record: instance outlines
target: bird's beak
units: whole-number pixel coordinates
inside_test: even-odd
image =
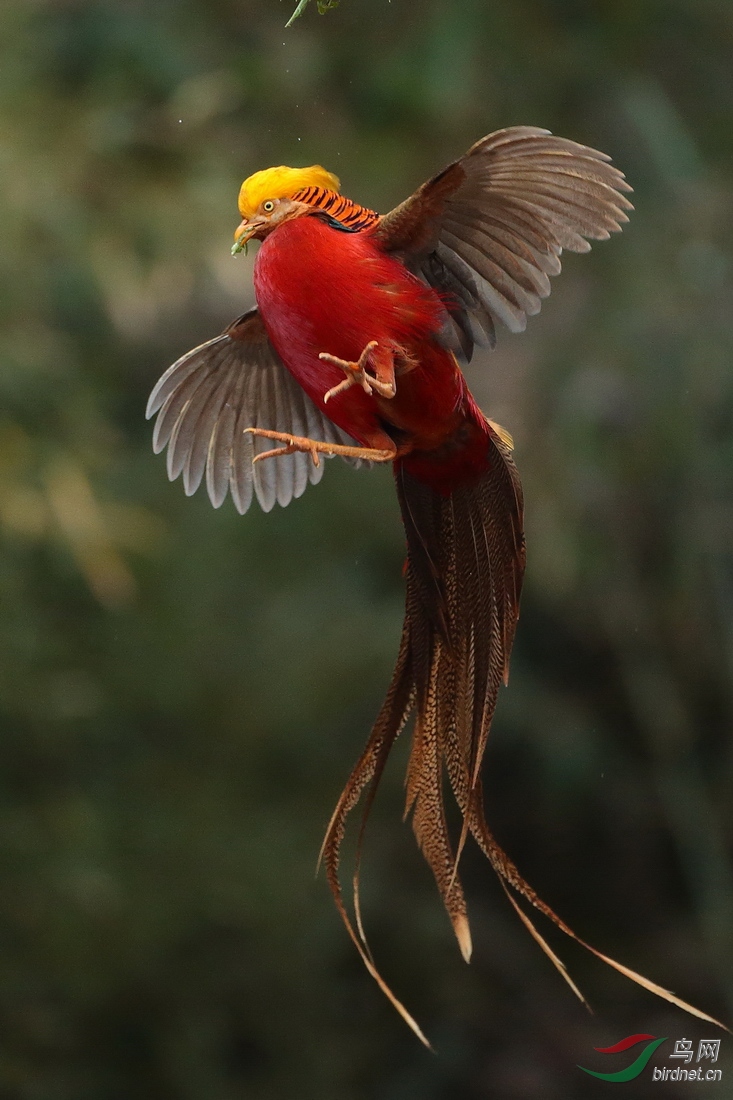
[[[243,219],[235,232],[234,237],[235,242],[231,250],[232,255],[236,255],[243,250],[246,252],[246,247],[248,242],[261,227],[257,219]]]

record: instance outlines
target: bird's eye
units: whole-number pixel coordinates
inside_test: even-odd
[[[270,213],[274,210],[275,204],[273,200],[267,200],[263,202],[263,211],[266,213]]]

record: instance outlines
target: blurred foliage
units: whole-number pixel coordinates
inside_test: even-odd
[[[323,15],[339,6],[340,0],[316,0],[316,6],[319,14]],[[311,0],[300,0],[296,8],[285,26],[290,27],[294,22],[298,18],[304,13]]]
[[[733,9],[724,0],[575,0],[349,1],[328,19],[303,19],[285,33],[281,8],[265,0],[4,0],[1,50],[0,455],[0,862],[0,1094],[4,1100],[262,1100],[586,1098],[594,1085],[574,1068],[592,1049],[635,1031],[703,1038],[707,1031],[550,935],[600,1014],[587,1017],[515,919],[482,860],[467,850],[464,873],[475,930],[475,961],[465,968],[408,828],[399,825],[402,757],[390,770],[372,825],[365,878],[365,914],[381,966],[437,1045],[438,1059],[421,1050],[365,974],[313,869],[322,831],[387,685],[401,624],[403,539],[388,471],[356,472],[331,462],[323,483],[284,511],[240,517],[168,483],[142,414],[148,392],[166,365],[251,304],[251,261],[229,257],[240,179],[267,164],[320,162],[339,173],[346,194],[385,210],[484,133],[507,124],[536,124],[610,152],[635,186],[636,213],[623,236],[572,257],[531,330],[471,365],[470,381],[487,412],[512,430],[526,489],[529,569],[510,688],[502,697],[485,770],[491,822],[529,880],[584,937],[717,1015],[733,1015],[733,889],[728,855],[733,801],[733,175]],[[644,1095],[644,1079],[626,1086],[628,1100]]]

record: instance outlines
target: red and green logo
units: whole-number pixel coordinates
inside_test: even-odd
[[[667,1037],[658,1038],[652,1035],[639,1033],[627,1037],[612,1046],[605,1048],[594,1048],[598,1053],[615,1055],[626,1051],[643,1042],[647,1044],[632,1063],[624,1068],[614,1072],[600,1072],[578,1066],[582,1071],[599,1079],[611,1082],[626,1082],[634,1079],[639,1076],[648,1063],[655,1051],[666,1041]]]

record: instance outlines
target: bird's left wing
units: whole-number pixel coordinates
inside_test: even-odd
[[[631,204],[622,192],[631,191],[621,172],[609,163],[608,155],[534,127],[515,127],[495,132],[480,140],[464,155],[418,189],[411,197],[383,217],[372,231],[376,242],[386,251],[398,255],[410,269],[444,295],[460,348],[469,359],[475,343],[494,345],[497,319],[515,333],[525,328],[527,317],[540,311],[541,300],[550,294],[549,276],[559,274],[562,249],[580,252],[589,251],[588,239],[605,239],[626,221]]]
[[[229,489],[238,512],[246,513],[254,494],[263,510],[269,512],[277,501],[283,507],[303,493],[308,483],[318,483],[325,465],[315,465],[309,454],[295,453],[253,463],[255,455],[273,447],[270,440],[247,433],[244,429],[256,427],[338,444],[353,444],[354,440],[332,423],[314,404],[285,367],[270,342],[256,307],[231,324],[222,334],[192,350],[175,362],[158,381],[150,396],[146,413],[148,418],[158,413],[152,443],[157,454],[167,445],[167,474],[172,481],[182,473],[186,495],[194,494],[204,476],[212,505],[220,507]]]

